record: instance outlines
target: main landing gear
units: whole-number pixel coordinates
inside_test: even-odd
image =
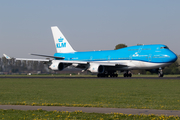
[[[107,73],[107,71],[104,73],[99,73],[98,72],[97,77],[118,77],[118,73],[117,75],[116,71],[108,71]]]
[[[129,71],[127,71],[124,73],[124,77],[132,77],[132,73]]]

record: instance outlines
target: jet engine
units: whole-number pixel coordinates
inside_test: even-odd
[[[65,67],[64,63],[62,63],[58,61],[52,61],[52,63],[49,67],[50,69],[55,70],[60,70],[60,71],[64,69]]]
[[[104,66],[97,64],[91,64],[89,68],[86,70],[88,70],[93,73],[104,73],[105,68],[104,67]]]

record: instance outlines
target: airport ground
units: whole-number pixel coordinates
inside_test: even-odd
[[[15,105],[46,106],[54,106],[85,107],[110,108],[124,108],[133,109],[154,110],[161,110],[180,111],[180,88],[179,90],[180,83],[180,79],[178,75],[170,76],[166,76],[165,79],[158,78],[154,76],[146,76],[138,76],[134,78],[127,78],[119,77],[119,79],[114,79],[110,78],[106,79],[100,79],[90,76],[88,78],[84,78],[84,76],[81,78],[74,76],[71,78],[63,78],[67,76],[57,76],[60,78],[54,78],[51,76],[53,78],[48,78],[45,76],[46,79],[42,78],[1,78],[6,76],[0,76],[0,90],[1,88],[0,97],[1,95],[0,104],[3,105]],[[117,114],[122,117],[123,115],[129,119],[134,119],[130,114],[130,118],[127,117],[129,114],[122,114],[123,112],[121,114]],[[98,112],[96,116],[100,116],[99,118],[106,115]],[[16,112],[25,112],[23,111],[19,111],[13,110]],[[109,114],[111,117],[115,114]],[[141,117],[138,115],[134,117]],[[86,113],[79,113],[82,114],[88,114]],[[17,77],[16,75],[12,77]],[[72,114],[71,115],[75,113],[73,111]],[[13,113],[10,109],[11,113]],[[2,117],[1,113],[0,117]]]
[[[31,74],[33,75],[21,74],[19,75],[18,73],[17,75],[15,74],[13,75],[0,75],[0,78],[24,78],[22,77],[27,78],[69,78],[67,79],[72,78],[94,78],[92,79],[96,78],[98,79],[96,74],[93,75],[87,74],[88,75],[84,74],[86,75],[82,74],[83,75],[79,74],[81,75],[75,74]],[[131,79],[136,78],[141,78],[148,79],[146,78],[150,79],[152,78],[156,79],[159,79],[158,74],[147,75],[141,74],[142,75],[134,74],[133,74],[131,78]],[[180,78],[180,74],[176,74],[178,75],[163,75],[165,76],[160,79],[168,78],[169,79],[173,78],[177,79],[175,78],[179,79]],[[123,75],[124,74],[120,74],[119,73],[118,78],[124,78]],[[113,79],[115,79],[114,77]],[[129,80],[129,77],[128,78]]]

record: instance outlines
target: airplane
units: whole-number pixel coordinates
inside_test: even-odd
[[[124,73],[124,77],[132,77],[132,73],[129,71],[134,70],[140,70],[142,69],[155,71],[158,73],[159,77],[163,77],[164,75],[162,71],[162,69],[169,65],[173,63],[177,60],[177,58],[176,54],[171,51],[167,46],[162,44],[144,45],[131,46],[115,50],[110,50],[90,51],[78,52],[73,49],[67,40],[57,26],[56,26],[51,27],[51,28],[57,52],[53,55],[55,56],[36,54],[30,54],[32,55],[51,58],[52,59],[33,59],[19,58],[15,58],[15,60],[38,61],[42,61],[48,65],[50,70],[60,71],[69,66],[82,69],[82,72],[87,71],[98,74],[97,75],[97,77],[118,77],[117,71],[125,72]],[[13,59],[5,54],[2,54],[8,59]]]

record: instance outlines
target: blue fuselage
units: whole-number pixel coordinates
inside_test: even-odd
[[[82,61],[120,61],[124,60],[141,61],[155,63],[172,63],[176,61],[177,59],[177,57],[167,46],[160,44],[156,45],[146,45],[132,46],[116,50],[112,50],[96,51],[79,52],[69,53],[55,53],[54,56],[58,57],[62,57],[66,58],[63,60],[70,60],[77,61],[75,60]]]

